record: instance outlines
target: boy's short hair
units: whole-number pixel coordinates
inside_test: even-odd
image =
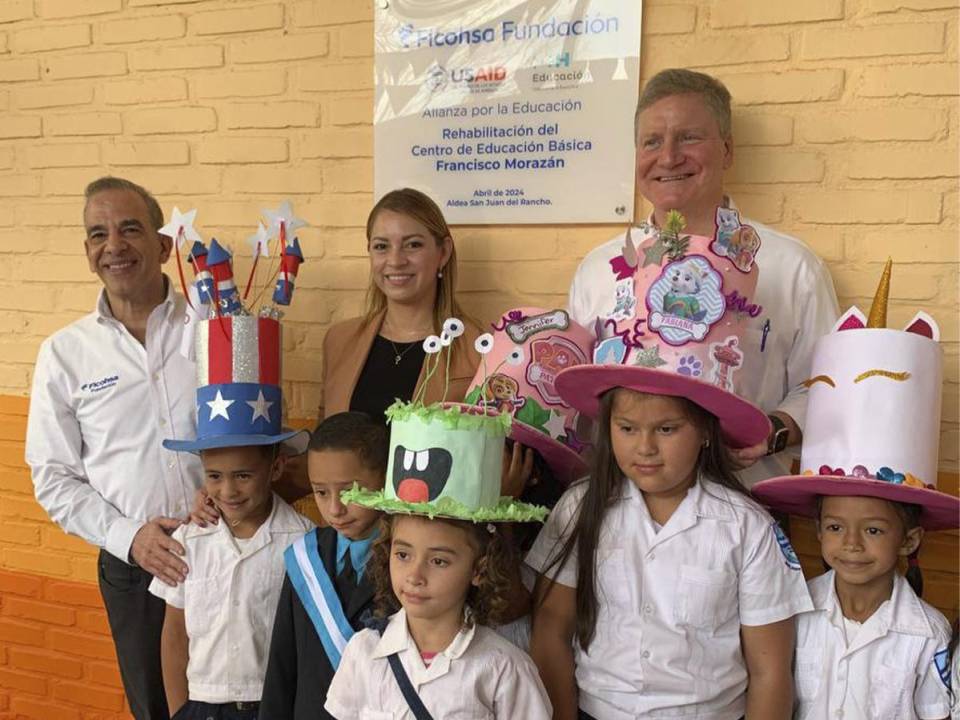
[[[245,446],[241,445],[233,446],[228,446],[224,448],[209,448],[198,451],[202,461],[203,454],[208,450],[219,449],[227,449],[230,447],[252,447],[256,448],[261,456],[272,462],[280,452],[280,444],[274,443],[275,444],[255,445]]]
[[[385,472],[388,463],[389,437],[385,426],[365,413],[356,411],[348,411],[329,416],[319,423],[311,434],[308,451],[315,452],[328,450],[345,451],[355,454],[364,466],[375,471]]]

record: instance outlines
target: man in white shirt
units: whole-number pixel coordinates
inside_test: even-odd
[[[830,275],[821,260],[800,241],[745,218],[742,224],[754,227],[762,242],[756,258],[761,270],[755,297],[745,299],[743,309],[757,313],[758,336],[741,349],[746,353],[758,353],[765,372],[744,382],[745,397],[770,414],[773,430],[767,442],[736,452],[738,462],[747,467],[740,476],[748,487],[761,480],[785,472],[777,455],[787,446],[801,443],[807,392],[802,382],[807,379],[814,341],[831,330],[839,311]],[[654,207],[647,230],[631,233],[634,244],[639,247],[663,222],[668,211],[677,209],[686,219],[685,233],[709,237],[715,236],[717,207],[735,208],[723,189],[723,173],[733,162],[730,95],[722,83],[705,74],[680,69],[660,71],[646,85],[639,100],[635,120],[637,147],[637,181],[640,192]],[[594,327],[616,313],[618,282],[610,262],[624,253],[625,233],[589,252],[576,271],[569,293],[569,309],[573,318],[586,327]]]
[[[180,352],[186,304],[160,269],[171,253],[172,240],[158,233],[164,219],[157,201],[143,188],[122,178],[104,177],[87,186],[84,213],[85,247],[90,269],[104,284],[94,311],[43,341],[34,374],[26,444],[26,461],[31,467],[37,500],[61,528],[99,547],[99,583],[109,619],[127,697],[136,720],[165,720],[169,717],[162,682],[160,659],[160,639],[165,603],[147,591],[153,575],[172,586],[184,581],[188,568],[181,558],[184,548],[169,536],[187,515],[202,474],[197,457],[165,450],[160,443],[164,437],[189,438],[195,434],[195,368]]]

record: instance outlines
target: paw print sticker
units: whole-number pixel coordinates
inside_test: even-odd
[[[702,363],[695,355],[689,355],[681,357],[677,370],[678,374],[684,375],[690,377],[699,377],[702,372]]]

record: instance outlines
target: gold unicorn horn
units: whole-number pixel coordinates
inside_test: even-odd
[[[886,328],[887,324],[887,314],[892,264],[892,259],[888,257],[873,301],[868,316],[866,328]]]

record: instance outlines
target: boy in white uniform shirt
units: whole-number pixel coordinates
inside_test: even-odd
[[[950,628],[942,614],[919,598],[923,588],[916,557],[924,532],[960,527],[960,498],[936,491],[942,362],[937,325],[922,311],[902,331],[885,329],[890,273],[889,261],[868,319],[854,306],[843,315],[832,333],[819,340],[813,356],[805,438],[801,462],[803,475],[766,480],[753,487],[758,499],[781,511],[815,517],[823,560],[833,569],[808,583],[815,610],[798,615],[795,672],[798,720],[833,718],[881,720],[946,720],[949,714]],[[897,572],[898,562],[906,557],[909,567],[906,579]]]
[[[221,302],[220,316],[197,323],[195,349],[197,360],[197,440],[163,440],[166,449],[199,454],[204,468],[204,491],[219,511],[222,522],[202,528],[194,524],[179,526],[172,536],[183,545],[190,573],[184,582],[173,588],[154,579],[149,590],[167,603],[161,642],[163,676],[169,709],[176,720],[257,720],[274,618],[285,573],[284,550],[314,526],[271,491],[271,484],[282,476],[286,454],[304,453],[310,436],[305,432],[285,431],[281,426],[282,397],[280,379],[282,338],[277,313],[261,312],[259,318],[241,310],[232,315]]]

